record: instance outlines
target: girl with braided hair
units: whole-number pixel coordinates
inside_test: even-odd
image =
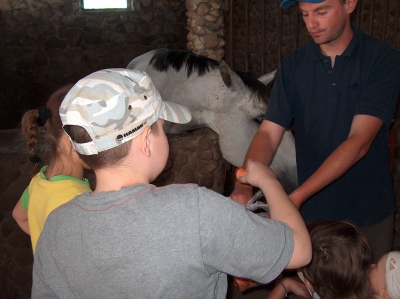
[[[44,225],[46,219],[50,212],[62,204],[74,198],[75,196],[84,192],[91,192],[90,186],[88,180],[83,178],[85,165],[76,152],[63,128],[59,113],[59,108],[62,101],[73,85],[66,85],[53,93],[48,100],[45,106],[38,109],[30,110],[25,113],[22,118],[21,125],[22,135],[26,141],[26,145],[30,160],[35,165],[33,172],[31,181],[14,208],[12,215],[22,230],[31,236],[32,248],[34,253],[36,244]],[[39,172],[39,167],[41,160],[35,152],[35,146],[40,141],[39,126],[44,124],[46,143],[50,151],[50,160],[49,165],[43,166]]]

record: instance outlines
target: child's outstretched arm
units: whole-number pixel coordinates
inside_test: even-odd
[[[271,219],[284,222],[292,229],[294,240],[294,248],[292,256],[286,268],[291,269],[299,268],[309,263],[311,259],[311,243],[309,234],[306,226],[298,210],[289,197],[278,180],[275,174],[270,168],[259,162],[248,161],[246,174],[237,179],[242,183],[249,184],[260,188],[263,192],[269,206]]]
[[[22,206],[21,199],[17,202],[17,203],[13,210],[12,215],[15,220],[22,230],[29,235],[30,235],[30,231],[29,227],[27,210]]]

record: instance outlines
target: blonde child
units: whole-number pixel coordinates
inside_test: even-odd
[[[45,222],[48,215],[53,209],[70,200],[76,195],[91,191],[88,180],[83,179],[84,168],[84,164],[72,146],[68,137],[62,128],[62,124],[59,114],[59,107],[64,97],[73,85],[68,85],[59,89],[50,96],[45,106],[38,109],[30,110],[25,113],[21,122],[22,135],[25,139],[28,153],[30,155],[30,159],[35,165],[31,181],[14,208],[12,215],[22,230],[31,236],[31,240],[33,252],[35,252],[36,244]],[[39,167],[41,160],[35,153],[35,146],[38,142],[40,137],[39,126],[44,123],[46,135],[46,142],[49,147],[51,155],[49,165],[43,166],[39,172]]]
[[[386,254],[381,257],[377,264],[373,264],[371,270],[370,276],[372,285],[377,298],[381,298],[400,299],[400,251],[393,251]]]

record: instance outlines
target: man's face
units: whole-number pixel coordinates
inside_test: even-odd
[[[299,10],[301,13],[306,26],[311,36],[318,45],[333,43],[341,37],[346,25],[349,21],[346,9],[347,4],[343,4],[340,0],[325,0],[324,2],[318,3],[299,2]]]

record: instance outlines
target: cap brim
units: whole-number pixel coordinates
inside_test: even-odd
[[[287,8],[294,4],[294,3],[299,2],[317,3],[320,3],[326,0],[283,0],[280,5],[283,8]]]
[[[294,4],[297,1],[293,0],[283,0],[280,5],[282,9],[283,8],[287,8]]]
[[[165,101],[164,100],[165,108],[160,117],[161,118],[167,121],[180,124],[185,124],[191,121],[192,117],[190,110],[186,107],[182,105],[171,102]]]

